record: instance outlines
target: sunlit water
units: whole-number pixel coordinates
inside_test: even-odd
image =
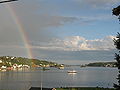
[[[117,68],[113,68],[95,67],[87,67],[83,68],[77,67],[68,67],[63,70],[61,70],[54,68],[49,69],[51,70],[41,71],[40,69],[32,70],[26,70],[16,71],[18,70],[12,71],[0,72],[0,89],[15,90],[29,90],[30,87],[40,87],[42,81],[42,86],[45,87],[81,87],[85,86],[96,87],[113,87],[113,83],[117,83],[116,77],[117,77],[118,72]],[[68,74],[66,71],[74,69],[77,71],[77,74]]]

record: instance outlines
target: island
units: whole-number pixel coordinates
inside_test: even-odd
[[[116,67],[116,62],[92,62],[94,63],[84,64],[86,65],[81,65],[81,67]]]

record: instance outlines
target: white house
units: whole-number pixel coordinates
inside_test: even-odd
[[[2,60],[0,60],[0,63],[2,63]]]
[[[6,69],[7,67],[6,66],[2,66],[1,69]]]

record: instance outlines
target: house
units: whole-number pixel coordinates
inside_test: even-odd
[[[14,64],[13,67],[13,69],[16,69],[18,65],[16,64]]]
[[[64,66],[60,66],[60,67],[57,68],[59,69],[64,69]]]
[[[112,64],[108,64],[104,67],[112,67]]]
[[[23,65],[23,68],[30,68],[30,66],[28,65]]]
[[[2,63],[2,60],[0,60],[0,63]]]
[[[21,68],[22,68],[22,64],[21,64],[16,67]]]
[[[7,59],[10,57],[6,56]]]
[[[11,57],[11,59],[14,59],[14,57]]]
[[[7,67],[6,66],[2,66],[1,69],[6,69]]]

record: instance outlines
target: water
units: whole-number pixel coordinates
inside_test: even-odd
[[[42,82],[43,87],[81,87],[85,86],[89,87],[97,87],[95,86],[104,87],[113,87],[113,83],[117,83],[116,77],[117,77],[118,72],[116,68],[112,68],[96,67],[87,67],[83,68],[77,67],[67,67],[63,70],[61,70],[54,68],[49,69],[51,70],[42,71],[39,69],[34,70],[30,70],[12,71],[0,72],[0,89],[15,90],[29,90],[30,87],[40,87]],[[68,74],[67,71],[72,69],[74,68],[77,72],[77,74]]]

